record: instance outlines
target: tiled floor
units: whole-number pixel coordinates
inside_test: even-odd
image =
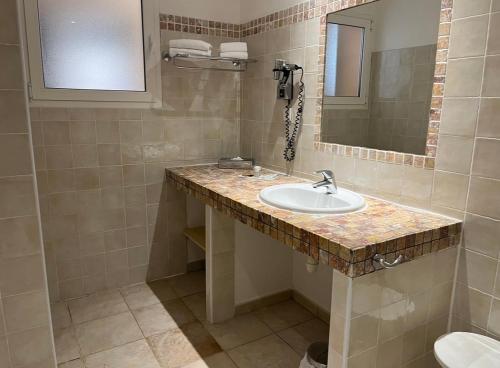
[[[296,368],[309,343],[328,339],[328,326],[298,304],[291,300],[236,317],[224,323],[211,325],[205,321],[205,289],[204,272],[198,272],[152,283],[132,286],[117,290],[97,293],[86,297],[52,305],[54,330],[59,368],[209,368]]]

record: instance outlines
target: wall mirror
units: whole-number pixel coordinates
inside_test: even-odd
[[[425,155],[435,68],[441,6],[441,0],[381,0],[328,14],[326,18],[323,99],[321,122],[321,142],[421,155]]]

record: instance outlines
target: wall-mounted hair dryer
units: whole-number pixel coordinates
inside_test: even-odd
[[[297,137],[302,120],[304,105],[304,94],[305,86],[303,80],[303,68],[295,64],[288,63],[284,60],[280,59],[276,59],[273,71],[275,80],[278,80],[277,93],[277,99],[282,99],[287,100],[284,113],[285,127],[285,147],[283,155],[285,160],[289,162],[294,160],[296,152],[296,143]],[[301,71],[299,86],[299,91],[297,99],[297,110],[293,127],[292,126],[292,120],[290,115],[290,111],[294,94],[294,83],[293,81],[294,71]]]
[[[274,79],[279,81],[277,88],[277,99],[293,100],[293,72],[298,70],[302,70],[302,68],[295,64],[286,63],[286,61],[281,59],[275,59],[275,67],[273,70],[274,75]]]

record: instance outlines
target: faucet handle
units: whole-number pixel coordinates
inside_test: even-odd
[[[326,170],[321,170],[315,171],[315,173],[320,174],[322,174],[325,180],[329,180],[333,179],[334,175],[332,171],[330,170],[328,170],[324,169]]]

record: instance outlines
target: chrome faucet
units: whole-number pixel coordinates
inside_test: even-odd
[[[318,174],[322,174],[324,179],[320,181],[313,184],[313,188],[326,187],[327,193],[328,194],[336,194],[338,190],[334,174],[331,170],[320,170],[315,172]]]

